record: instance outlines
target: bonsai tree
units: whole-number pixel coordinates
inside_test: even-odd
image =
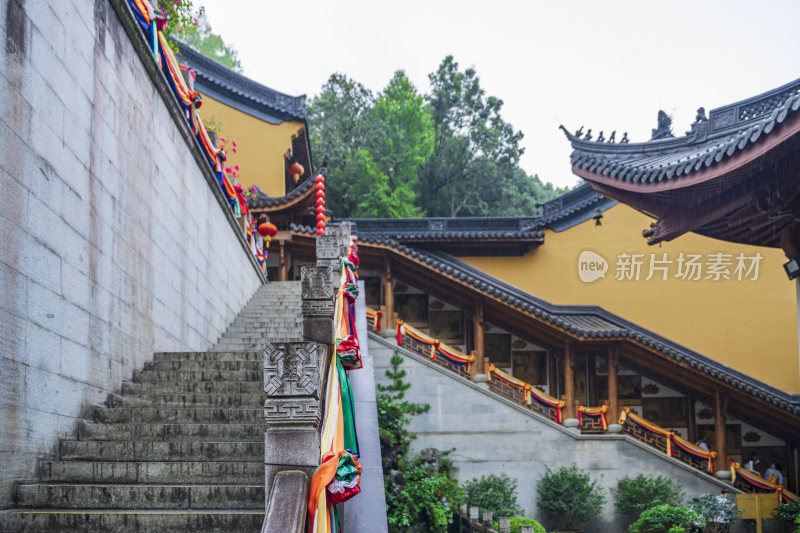
[[[675,533],[681,531],[689,531],[701,523],[701,519],[700,515],[691,509],[680,505],[659,505],[643,511],[636,522],[632,523],[629,529],[630,533]]]
[[[463,485],[466,496],[466,502],[471,506],[476,506],[485,511],[491,511],[494,517],[510,517],[524,514],[524,510],[519,507],[517,500],[517,481],[504,474],[498,476],[494,474],[471,479]]]
[[[684,493],[680,486],[665,476],[650,476],[641,474],[633,478],[627,476],[619,480],[616,490],[614,491],[616,512],[637,521],[643,511],[661,505],[669,505],[676,506],[681,504]]]
[[[601,510],[606,501],[604,493],[597,481],[590,478],[589,474],[572,465],[571,467],[562,467],[554,471],[546,467],[546,472],[539,482],[537,489],[538,497],[538,507],[546,519],[561,530],[574,530],[581,524],[592,520]]]

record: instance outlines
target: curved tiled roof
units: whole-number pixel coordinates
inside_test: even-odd
[[[403,241],[472,240],[476,239],[541,241],[545,235],[537,229],[535,217],[465,217],[451,218],[441,217],[439,218],[392,219],[366,219],[356,218],[348,220],[356,224],[361,235],[378,235]]]
[[[300,197],[305,193],[312,189],[314,184],[314,178],[318,173],[311,172],[308,177],[295,188],[286,195],[278,197],[271,197],[260,190],[256,198],[248,198],[247,203],[249,208],[264,208],[277,206],[291,201]]]
[[[642,143],[611,143],[582,140],[562,127],[574,150],[571,156],[572,165],[587,172],[628,183],[645,184],[674,180],[717,164],[731,157],[769,135],[790,116],[800,110],[800,78],[788,84],[754,97],[712,110],[707,119],[701,114],[684,137],[653,140]]]
[[[795,414],[800,414],[800,397],[779,390],[622,318],[598,306],[560,305],[552,304],[498,279],[443,252],[412,247],[385,236],[361,232],[356,228],[360,243],[387,246],[402,254],[426,264],[467,284],[488,296],[495,297],[513,306],[530,313],[564,330],[587,339],[614,338],[630,339],[661,352],[677,363],[682,363]],[[292,224],[289,228],[294,232],[311,236],[315,233],[312,227]]]
[[[576,224],[587,220],[593,216],[594,210],[598,208],[603,211],[616,204],[616,200],[609,199],[597,193],[586,183],[582,184],[569,191],[538,206],[538,227],[546,227],[558,231],[562,231]]]
[[[204,56],[185,44],[178,42],[180,50],[179,59],[185,60],[196,73],[196,85],[199,90],[209,89],[232,102],[238,103],[278,118],[293,120],[305,120],[306,116],[305,105],[305,96],[290,96],[260,84]]]

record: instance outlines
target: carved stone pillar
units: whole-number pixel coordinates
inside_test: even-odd
[[[284,343],[268,343],[264,350],[264,388],[266,395],[264,413],[266,421],[265,442],[265,478],[266,510],[270,508],[270,496],[276,475],[283,472],[291,472],[296,476],[303,473],[309,480],[318,464],[320,457],[321,390],[322,386],[321,376],[327,360],[329,350],[326,344],[311,342],[288,342]],[[303,498],[307,498],[308,485],[306,481]]]
[[[301,266],[301,284],[303,323],[303,339],[330,344],[334,343],[334,325],[333,318],[334,310],[335,276],[330,263],[320,266]]]

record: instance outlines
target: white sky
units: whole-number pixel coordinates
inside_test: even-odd
[[[633,142],[648,140],[660,108],[673,115],[673,133],[683,135],[701,105],[708,110],[766,91],[800,77],[800,0],[541,1],[407,0],[403,2],[298,0],[290,1],[238,0],[201,0],[213,29],[238,50],[245,75],[284,93],[314,97],[332,72],[342,72],[376,92],[384,87],[395,70],[403,69],[421,91],[428,91],[427,75],[450,53],[462,67],[475,66],[486,93],[504,100],[503,118],[525,134],[521,167],[561,186],[574,184],[579,180],[570,172],[568,141],[557,128],[560,120],[572,131],[583,125],[597,133],[617,129],[617,140],[625,130]]]

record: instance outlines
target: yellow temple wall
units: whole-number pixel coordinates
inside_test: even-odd
[[[240,183],[245,187],[252,184],[259,186],[264,192],[271,196],[282,196],[286,193],[284,178],[284,161],[291,148],[292,139],[302,132],[304,125],[302,121],[288,121],[278,124],[271,124],[236,109],[203,94],[203,103],[199,112],[205,121],[212,118],[220,127],[220,136],[236,142],[238,147],[236,155],[228,148],[226,166],[233,168],[237,163],[240,167]]]
[[[460,257],[466,262],[521,289],[555,304],[597,305],[626,319],[746,374],[790,393],[800,393],[797,310],[795,283],[788,280],[782,266],[786,260],[781,250],[728,243],[690,233],[660,245],[648,246],[641,233],[653,220],[622,203],[604,211],[601,227],[591,219],[561,232],[546,230],[545,244],[519,257]],[[703,255],[702,279],[707,276],[708,254],[731,254],[730,280],[701,279],[697,281],[675,278],[680,252]],[[578,271],[579,256],[587,249],[603,257],[609,265],[605,276],[590,282],[582,281]],[[615,279],[620,254],[644,254],[640,279]],[[752,281],[753,274],[738,281],[734,272],[737,257],[742,252],[747,258],[761,253],[758,278]],[[660,260],[665,252],[673,263],[669,267],[667,281],[660,270],[648,281],[650,253]],[[585,277],[592,277],[588,270],[584,268]]]

